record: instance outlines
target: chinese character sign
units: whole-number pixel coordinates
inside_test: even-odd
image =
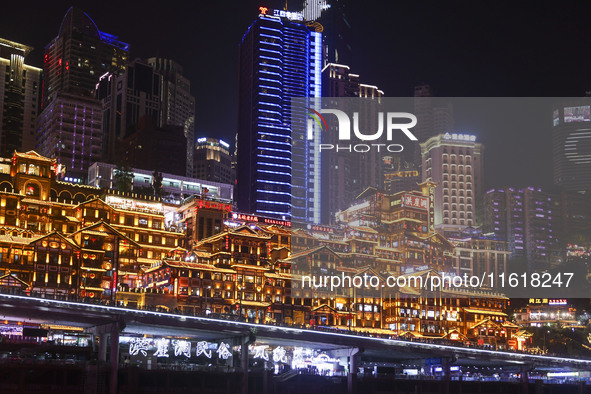
[[[266,345],[262,345],[260,346],[254,346],[253,349],[255,354],[254,354],[253,358],[256,359],[262,359],[266,361],[270,360],[268,355],[265,351],[268,346]]]
[[[168,351],[169,345],[170,340],[161,338],[155,341],[156,347],[157,349],[153,356],[160,357],[169,357]]]
[[[273,361],[277,363],[279,362],[283,363],[287,363],[287,356],[286,358],[287,353],[284,347],[278,346],[273,351]]]
[[[428,208],[428,199],[424,197],[409,195],[407,194],[403,196],[403,198],[404,206],[407,207],[427,210]]]
[[[137,354],[141,352],[145,357],[147,354],[147,352],[149,349],[150,340],[146,338],[132,338],[129,344],[129,354],[132,356],[139,355]]]
[[[209,346],[208,342],[204,341],[201,341],[197,343],[196,352],[196,356],[200,356],[202,354],[206,356],[208,358],[212,358],[212,353],[210,349],[209,351]]]
[[[229,345],[224,343],[225,342],[221,342],[216,352],[218,353],[218,357],[221,359],[226,360],[230,357],[232,356],[232,355],[229,349]]]
[[[174,355],[177,356],[182,355],[188,358],[192,357],[191,356],[191,344],[189,341],[181,340],[175,340],[174,342],[173,340]]]

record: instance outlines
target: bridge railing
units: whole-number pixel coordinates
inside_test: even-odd
[[[83,298],[70,294],[54,294],[35,292],[34,291],[28,292],[16,287],[11,288],[0,288],[0,294],[9,294],[13,295],[26,296],[37,299],[46,299],[72,302],[91,305],[111,306],[133,310],[153,311],[163,313],[169,313],[175,315],[181,315],[199,317],[229,321],[246,322],[253,322],[242,316],[225,313],[212,313],[207,311],[197,312],[182,311],[177,308],[171,309],[160,306],[149,306],[125,305],[120,302],[107,300]],[[355,329],[346,329],[323,326],[281,323],[275,322],[266,322],[258,324],[266,326],[273,326],[303,329],[314,331],[338,333],[350,335],[388,339],[412,342],[435,344],[464,348],[491,350],[495,351],[500,349],[492,345],[480,345],[448,340],[440,338],[416,338],[401,336],[390,334],[374,333]],[[504,351],[520,354],[527,354],[553,356],[563,356],[565,355],[545,353],[538,351],[528,351],[508,349],[501,349]]]

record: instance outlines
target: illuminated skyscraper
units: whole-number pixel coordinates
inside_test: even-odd
[[[303,0],[303,16],[306,21],[314,21],[323,26],[323,65],[330,63],[337,63],[351,65],[355,59],[353,57],[351,26],[351,21],[349,16],[350,0]]]
[[[582,98],[578,100],[556,107],[553,112],[552,144],[553,148],[553,166],[554,184],[564,190],[584,192],[591,192],[591,98]]]
[[[39,117],[38,140],[37,149],[41,154],[51,158],[56,158],[59,163],[65,165],[66,177],[86,179],[88,166],[93,162],[100,160],[102,153],[101,141],[104,135],[102,131],[101,103],[94,98],[94,90],[100,77],[108,72],[117,73],[124,71],[128,55],[128,45],[117,40],[117,37],[100,31],[92,19],[86,13],[72,6],[68,11],[62,21],[58,35],[46,46],[44,59],[43,112]]]
[[[38,131],[39,139],[37,150],[40,154],[54,158],[65,167],[66,177],[79,179],[83,182],[86,177],[88,168],[94,161],[100,161],[101,156],[102,124],[102,108],[98,101],[89,97],[83,97],[66,93],[58,93],[46,107],[39,117],[39,127]]]
[[[229,184],[235,185],[235,173],[232,167],[232,158],[230,154],[230,145],[224,141],[219,139],[202,137],[197,140],[194,159],[194,170],[195,178]]]
[[[441,231],[460,231],[469,226],[474,226],[478,224],[476,214],[483,189],[483,158],[484,146],[476,141],[476,137],[472,135],[451,133],[446,133],[432,137],[420,144],[422,153],[423,181],[432,181],[438,185],[435,190],[435,224]]]
[[[0,153],[4,156],[12,156],[15,150],[26,151],[35,149],[35,133],[37,116],[39,112],[40,102],[41,76],[42,70],[38,68],[25,64],[25,57],[34,49],[25,45],[0,38]]]
[[[63,18],[58,35],[45,47],[44,67],[43,108],[52,100],[59,91],[93,98],[93,93],[100,76],[107,72],[113,72],[118,73],[124,70],[128,59],[129,44],[118,41],[117,37],[100,31],[92,19],[81,10],[75,7],[71,7]]]
[[[339,211],[346,209],[353,203],[355,198],[367,188],[371,187],[382,189],[383,184],[382,155],[373,150],[366,152],[352,152],[345,150],[323,152],[323,165],[325,163],[323,185],[323,214],[321,219],[323,223],[332,223],[335,219],[335,214]],[[349,66],[340,64],[330,63],[323,68],[323,90],[325,97],[360,98],[366,100],[359,100],[360,106],[357,110],[373,116],[362,116],[362,129],[375,130],[378,126],[374,123],[381,104],[383,92],[375,86],[361,83],[359,75],[351,72]],[[330,132],[326,133],[322,142],[334,145],[339,145],[338,134],[331,123]]]
[[[291,99],[295,97],[321,97],[322,35],[304,24],[300,13],[272,10],[261,7],[261,13],[245,34],[240,45],[238,161],[237,186],[237,207],[243,212],[253,213],[285,219],[320,222],[319,196],[312,196],[313,191],[320,191],[320,175],[318,158],[314,153],[315,140],[309,141],[303,133],[293,134],[291,124],[293,118],[306,123],[307,109],[302,107],[296,115],[291,113]],[[291,165],[297,162],[298,166]]]

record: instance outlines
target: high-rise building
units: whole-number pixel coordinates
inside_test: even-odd
[[[273,10],[261,7],[261,13],[245,34],[240,45],[239,105],[237,200],[239,211],[286,219],[320,222],[320,199],[310,194],[320,190],[319,154],[314,148],[320,139],[320,135],[310,142],[302,132],[292,133],[292,119],[298,119],[302,124],[306,124],[307,110],[303,107],[292,114],[291,103],[293,97],[321,97],[322,34],[305,25],[301,13]]]
[[[160,74],[152,67],[140,60],[137,59],[127,65],[125,71],[120,74],[110,73],[102,75],[96,86],[96,95],[103,105],[103,161],[116,162],[121,156],[121,143],[128,135],[134,133],[139,127],[140,119],[149,118],[152,126],[158,127],[162,125],[162,109],[161,100],[162,86]]]
[[[230,154],[230,145],[224,141],[219,139],[202,137],[197,140],[194,161],[194,173],[196,178],[223,183],[235,184],[235,173],[232,167],[232,158]]]
[[[352,64],[353,60],[351,25],[351,21],[349,15],[350,4],[349,0],[303,0],[303,16],[306,21],[319,23],[323,29],[323,65],[330,63]]]
[[[195,98],[191,95],[189,79],[184,76],[182,66],[172,60],[154,57],[147,59],[148,64],[161,74],[162,78],[162,125],[182,126],[187,140],[187,161],[186,176],[191,177],[196,176],[193,172],[195,141],[195,132],[194,128],[195,116]]]
[[[360,193],[368,187],[382,188],[384,181],[383,161],[382,159],[383,153],[376,150],[372,149],[367,152],[357,152],[353,153],[357,158],[353,168],[353,178],[356,179],[356,188]],[[378,120],[381,109],[384,92],[374,85],[359,83],[359,90],[360,105],[359,112],[366,115],[359,122],[359,126],[361,130],[378,130]]]
[[[567,244],[583,245],[591,239],[591,193],[582,193],[571,191],[560,190],[552,194],[554,217],[557,219],[555,227],[556,237],[560,240],[561,253],[565,253]]]
[[[336,213],[349,207],[356,197],[368,187],[382,188],[383,184],[382,157],[377,151],[359,152],[351,152],[347,150],[323,151],[323,162],[328,167],[323,171],[327,178],[323,182],[323,208],[322,223],[330,223],[334,221]],[[373,114],[379,112],[383,92],[375,86],[361,83],[359,75],[350,72],[350,67],[346,65],[330,63],[323,68],[322,78],[324,97],[360,98],[356,110],[366,114]],[[369,115],[361,117],[362,129],[374,130],[378,127],[375,123],[376,116]],[[338,145],[338,134],[331,124],[331,128],[323,138],[323,143]],[[341,105],[346,106],[351,102],[343,101]]]
[[[108,72],[118,73],[123,71],[128,60],[128,53],[129,45],[117,40],[117,37],[100,31],[92,19],[81,10],[75,7],[71,7],[63,18],[58,35],[45,48],[44,64],[43,109],[53,100],[58,92],[65,92],[88,97],[92,97],[97,82],[100,76]]]
[[[159,127],[155,126],[150,117],[146,115],[140,119],[133,132],[129,133],[120,141],[117,163],[124,163],[130,166],[154,171],[170,173],[181,176],[185,176],[186,166],[186,162],[185,149],[187,144],[183,127],[179,126],[169,126]]]
[[[553,114],[552,143],[553,149],[553,168],[554,184],[564,190],[586,192],[591,192],[591,98],[583,98],[555,107]]]
[[[25,64],[25,58],[34,49],[28,46],[0,38],[0,154],[7,157],[12,155],[15,150],[31,150],[35,148],[35,136],[37,116],[39,112],[42,69]]]
[[[452,133],[454,128],[453,107],[450,102],[445,102],[435,97],[435,92],[431,85],[423,83],[414,87],[414,97],[413,101],[414,107],[414,114],[417,118],[417,125],[413,128],[413,132],[420,143],[425,142],[430,138],[445,133]],[[422,157],[420,145],[416,144],[413,149],[408,150],[405,154],[405,159],[410,162],[414,163],[422,174]]]
[[[442,231],[460,231],[468,226],[476,226],[479,221],[476,216],[478,209],[479,200],[483,191],[483,157],[484,146],[476,141],[476,137],[472,135],[449,133],[445,133],[431,138],[420,144],[422,155],[423,181],[431,181],[439,184],[435,191],[435,225]]]
[[[538,188],[530,187],[521,189],[510,188],[502,189],[495,189],[488,191],[484,197],[484,230],[493,232],[501,238],[507,241],[513,258],[520,258],[524,260],[530,270],[545,269],[550,267],[557,240],[554,230],[554,224],[556,220],[551,195]]]
[[[60,92],[50,102],[39,116],[38,143],[37,151],[41,154],[56,160],[60,164],[64,166],[65,174],[68,178],[85,179],[88,167],[94,162],[100,160],[102,149],[102,109],[100,103],[92,98]]]
[[[128,45],[117,40],[117,37],[100,31],[92,19],[78,8],[71,7],[64,17],[57,37],[46,46],[44,60],[43,111],[39,118],[37,149],[45,156],[57,159],[58,163],[65,165],[66,176],[85,179],[87,174],[87,168],[91,163],[100,159],[103,153],[102,111],[100,102],[94,98],[94,91],[101,76],[108,72],[117,73],[124,71],[128,55]]]

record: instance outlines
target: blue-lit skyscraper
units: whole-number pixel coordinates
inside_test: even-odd
[[[279,218],[320,222],[319,194],[320,186],[320,166],[318,148],[320,134],[315,132],[315,139],[308,141],[303,132],[293,132],[292,121],[306,123],[307,113],[305,106],[295,108],[298,112],[292,114],[292,97],[311,97],[310,106],[315,106],[314,98],[321,98],[322,34],[305,25],[300,13],[272,10],[261,7],[261,14],[244,35],[240,48],[238,154],[237,175],[237,203],[240,211]]]

